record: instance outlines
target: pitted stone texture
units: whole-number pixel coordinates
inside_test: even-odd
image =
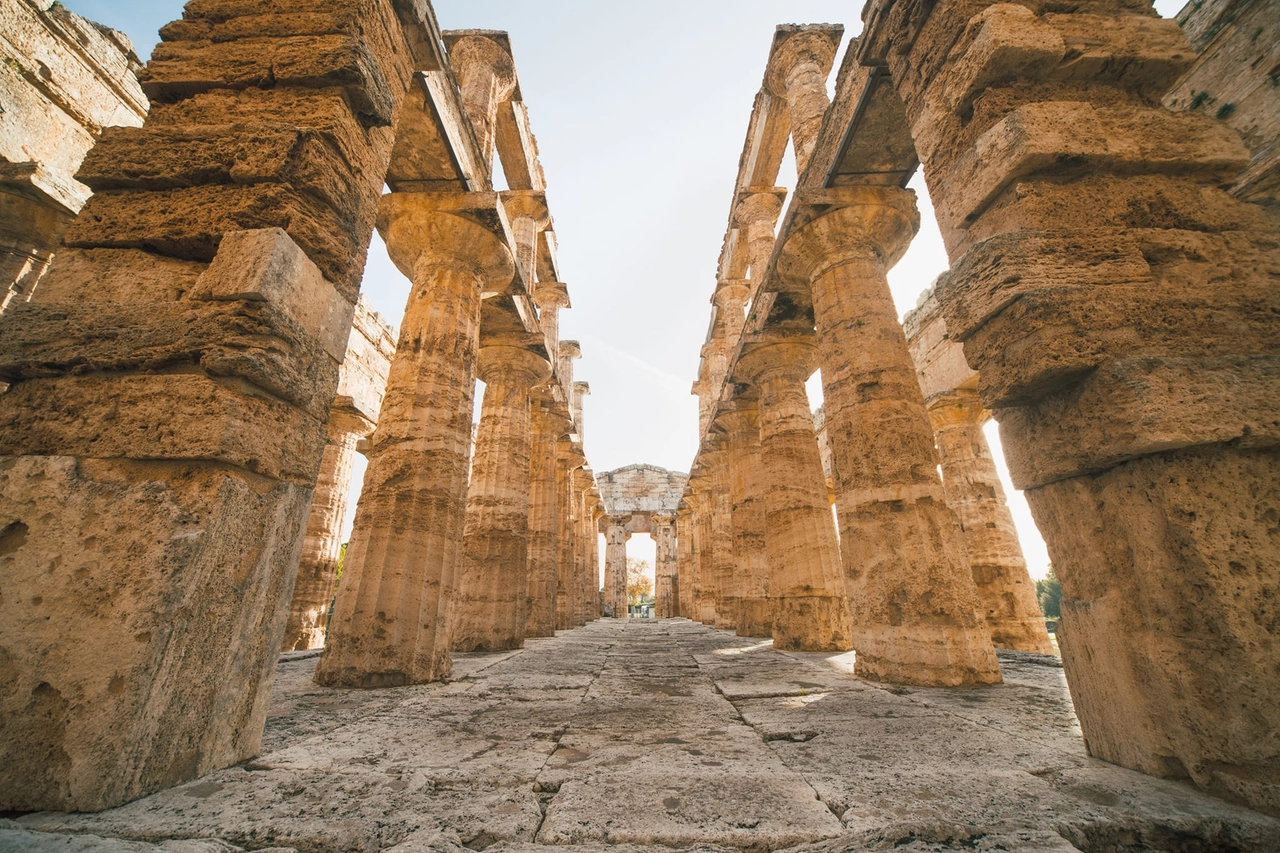
[[[848,850],[1012,850],[1127,849],[1229,850],[1270,853],[1280,822],[1217,801],[1184,784],[1158,781],[1085,757],[1057,660],[1034,655],[1001,654],[1009,679],[1001,686],[955,690],[884,688],[850,678],[848,655],[775,652],[767,642],[739,638],[683,620],[602,622],[552,638],[529,640],[524,650],[490,655],[458,654],[453,682],[357,693],[315,687],[309,677],[314,658],[282,661],[261,757],[100,815],[34,814],[17,820],[21,832],[91,835],[119,843],[161,845],[172,839],[205,838],[248,849],[290,847],[310,853],[392,850],[413,853],[475,849],[532,853],[551,844],[600,853],[800,849],[823,853]]]

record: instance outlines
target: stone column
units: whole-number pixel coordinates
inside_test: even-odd
[[[571,417],[575,418],[574,423],[575,429],[578,425],[574,410],[574,382],[573,378],[574,370],[573,362],[583,356],[579,343],[575,340],[560,340],[557,346],[557,376],[561,382]]]
[[[627,565],[626,544],[632,533],[626,528],[629,518],[606,516],[604,520],[606,545],[604,583],[604,603],[614,618],[627,618],[627,598],[626,593]]]
[[[579,450],[569,438],[570,433],[565,432],[557,443],[557,490],[559,498],[560,552],[557,564],[556,630],[571,630],[575,625],[578,590],[575,582],[579,560],[578,554],[582,546],[576,525],[579,512],[575,486],[575,471],[586,461]]]
[[[765,528],[765,493],[767,487],[760,450],[759,412],[756,404],[740,401],[736,407],[720,416],[717,423],[725,429],[731,511],[732,560],[737,580],[737,633],[741,636],[767,637],[772,635],[768,596],[768,569]]]
[[[825,489],[811,411],[804,384],[813,372],[817,354],[813,345],[802,340],[784,340],[759,345],[738,358],[738,375],[759,389],[760,446],[765,482],[765,522],[769,596],[773,635],[776,648],[816,651],[851,649],[850,623],[834,523]]]
[[[999,682],[1000,676],[988,630],[976,613],[977,598],[958,521],[947,505],[938,472],[933,433],[906,340],[884,273],[905,251],[919,224],[913,192],[892,187],[850,187],[829,191],[835,208],[792,234],[779,256],[778,275],[810,288],[821,355],[827,438],[832,454],[844,568],[852,614],[858,675],[872,679],[930,686]]]
[[[691,618],[713,627],[717,620],[716,608],[717,590],[714,560],[711,514],[713,510],[709,472],[705,467],[691,475],[689,483],[692,493],[690,501],[692,507],[694,562],[694,612]],[[700,452],[698,464],[706,466],[705,460]]]
[[[469,219],[433,211],[434,195],[396,194],[385,196],[378,224],[392,259],[413,282],[369,459],[325,652],[316,668],[316,682],[328,686],[367,687],[396,686],[445,678],[450,670],[451,608],[461,556],[467,494],[476,357],[479,343],[481,290],[500,290],[511,281],[515,268],[507,248],[491,231]]]
[[[678,615],[677,554],[676,519],[671,516],[653,515],[650,520],[652,532],[651,537],[655,543],[655,617],[660,618],[669,618]]]
[[[546,340],[548,351],[551,355],[553,362],[559,365],[559,314],[562,309],[571,307],[567,286],[561,282],[540,282],[534,285],[532,297],[538,309],[539,323]]]
[[[959,518],[980,607],[996,647],[1053,655],[1054,651],[1021,549],[992,454],[981,428],[987,416],[975,390],[960,390],[931,399],[928,410],[941,460],[942,476],[947,503]]]
[[[590,621],[589,612],[594,609],[589,597],[597,594],[598,583],[591,579],[590,563],[593,537],[591,512],[587,503],[587,495],[592,480],[590,468],[584,465],[574,470],[574,534],[578,544],[575,553],[576,561],[571,571],[571,582],[573,590],[573,607],[572,616],[574,626],[581,626]]]
[[[258,752],[308,513],[325,443],[325,427],[392,141],[391,119],[416,67],[392,5],[335,0],[323,22],[268,14],[269,30],[247,24],[240,8],[190,4],[182,27],[170,27],[141,76],[154,104],[143,128],[114,128],[91,152],[79,177],[111,190],[96,193],[70,227],[31,301],[11,305],[0,320],[0,427],[0,659],[4,660],[0,708],[0,810],[101,810],[242,761]],[[245,87],[287,43],[297,64],[270,89]],[[214,15],[229,28],[226,42],[205,40]],[[268,135],[282,156],[257,157]]]
[[[675,530],[676,534],[677,564],[674,599],[675,609],[672,615],[692,619],[695,612],[694,593],[693,511],[689,502],[692,496],[687,491],[677,508]]]
[[[606,513],[599,494],[598,487],[593,486],[590,496],[592,512],[592,519],[589,558],[591,586],[592,591],[588,616],[588,621],[593,621],[602,617],[603,613],[600,593],[600,572],[599,529],[600,523]],[[623,589],[622,595],[625,610],[625,571],[622,576]]]
[[[763,277],[774,248],[776,223],[786,196],[786,188],[751,188],[740,193],[733,215],[734,221],[746,243],[751,280],[756,283]]]
[[[551,220],[544,193],[530,190],[504,191],[501,196],[504,209],[510,222],[516,248],[516,256],[524,276],[530,297],[535,298],[536,286],[534,280],[536,275],[537,239],[540,232],[551,226]]]
[[[716,444],[710,450],[704,449],[704,457],[707,461],[710,485],[708,496],[710,501],[709,530],[711,553],[711,565],[714,578],[715,595],[714,599],[715,627],[726,630],[735,630],[738,624],[739,572],[734,560],[730,490],[731,477],[730,466],[723,439],[718,430],[714,430]]]
[[[1275,511],[1280,501],[1280,401],[1276,394],[1278,219],[1274,210],[1236,200],[1225,191],[1249,161],[1248,151],[1229,129],[1201,111],[1168,112],[1159,102],[1194,57],[1176,23],[1120,0],[1106,0],[1060,14],[1009,4],[976,7],[945,0],[918,16],[909,30],[877,25],[859,41],[867,62],[885,62],[906,109],[953,266],[938,290],[948,329],[980,376],[982,404],[996,415],[1014,484],[1024,490],[1065,591],[1059,633],[1065,669],[1087,747],[1094,756],[1145,772],[1182,778],[1280,813],[1280,644],[1275,641],[1275,602],[1280,599],[1280,548]],[[1082,49],[1090,57],[1087,73],[1073,74]]]
[[[525,637],[553,637],[556,629],[558,600],[558,567],[561,550],[560,532],[562,509],[558,487],[557,441],[563,430],[563,419],[557,411],[548,386],[543,388],[534,402],[531,415],[532,438],[531,446],[527,605]]]
[[[583,408],[585,396],[590,395],[590,384],[584,381],[576,381],[572,383],[573,395],[573,413],[579,442],[584,444],[584,427]]]
[[[358,443],[373,431],[374,425],[362,417],[336,410],[329,416],[328,437],[310,510],[298,572],[293,591],[283,647],[284,652],[323,648],[330,606],[336,584],[336,570],[340,555],[342,526],[346,515],[353,463]]]
[[[504,47],[485,34],[466,34],[452,43],[449,49],[449,59],[459,84],[464,104],[486,163],[492,168],[494,154],[496,113],[502,102],[510,99],[517,83],[513,59]]]
[[[454,616],[452,649],[460,651],[499,651],[523,647],[528,584],[528,529],[530,505],[531,445],[530,389],[550,379],[551,367],[543,355],[519,346],[495,345],[481,348],[477,362],[478,376],[485,384],[468,495],[464,533],[462,571],[458,578]]]
[[[815,146],[829,102],[826,85],[826,79],[832,66],[839,41],[839,32],[833,40],[830,30],[799,28],[785,36],[781,27],[778,35],[785,40],[775,44],[764,83],[771,94],[786,100],[791,118],[791,134],[798,175],[804,175]]]

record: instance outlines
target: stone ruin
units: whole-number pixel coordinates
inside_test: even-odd
[[[1048,5],[942,0],[871,0],[827,95],[843,28],[788,24],[776,30],[739,164],[697,380],[700,445],[687,476],[644,465],[595,476],[582,450],[584,384],[572,378],[579,345],[559,339],[558,312],[569,307],[539,155],[505,32],[440,30],[427,0],[191,1],[140,72],[127,41],[43,0],[18,0],[1,10],[4,305],[0,331],[0,645],[0,810],[103,810],[257,755],[279,650],[324,647],[314,678],[323,687],[385,688],[447,679],[453,652],[500,652],[598,619],[598,532],[606,532],[606,606],[625,614],[625,538],[647,531],[659,542],[658,610],[801,652],[855,652],[859,677],[927,689],[999,683],[995,646],[1042,653],[1048,646],[980,424],[997,419],[1015,485],[1025,492],[1065,590],[1059,640],[1074,705],[1090,755],[1280,814],[1280,651],[1276,621],[1280,439],[1277,302],[1275,8],[1236,0],[1192,4],[1173,22],[1127,0]],[[922,167],[952,265],[903,327],[884,278],[920,227],[911,176]],[[358,303],[364,257],[375,226],[413,289],[397,337]],[[325,622],[353,452],[370,460],[331,620]],[[819,432],[803,384],[820,369],[825,401]],[[794,190],[776,186],[788,142],[799,169]],[[476,378],[486,384],[473,446],[471,416]]]

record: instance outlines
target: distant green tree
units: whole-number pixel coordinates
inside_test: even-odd
[[[335,580],[340,579],[343,571],[346,553],[348,547],[348,543],[342,543],[340,547],[339,556],[336,564],[335,575]]]
[[[1039,605],[1045,617],[1049,619],[1060,619],[1060,606],[1062,595],[1062,589],[1051,564],[1045,578],[1035,582]]]

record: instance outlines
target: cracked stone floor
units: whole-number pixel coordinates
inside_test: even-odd
[[[506,654],[458,655],[450,683],[373,691],[334,691],[313,684],[314,652],[282,658],[260,757],[101,814],[36,813],[0,823],[0,851],[227,853],[237,850],[354,851],[545,851],[547,844],[628,853],[646,848],[835,851],[858,850],[1179,851],[1280,851],[1280,822],[1207,796],[1186,785],[1156,780],[1086,757],[1057,659],[1002,651],[1003,686],[968,689],[889,688],[850,677],[851,656],[777,652],[763,642],[679,620],[600,621]]]

